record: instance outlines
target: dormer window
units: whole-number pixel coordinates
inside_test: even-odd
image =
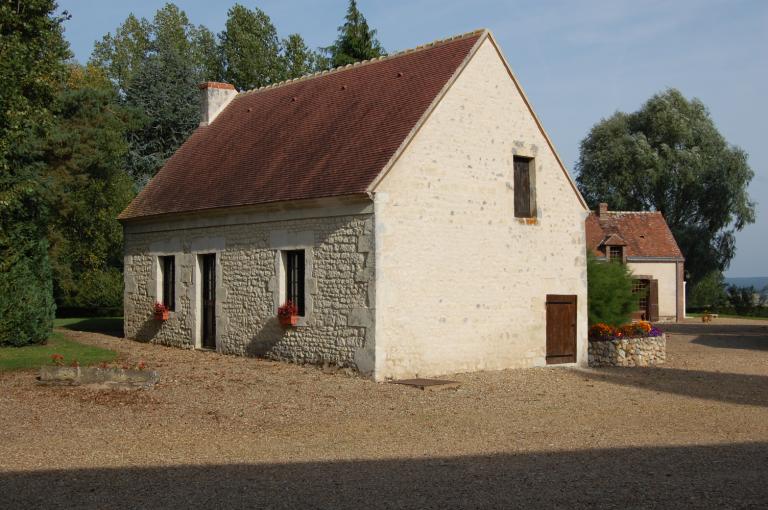
[[[623,261],[623,247],[621,246],[609,246],[609,259],[612,260],[616,260]]]

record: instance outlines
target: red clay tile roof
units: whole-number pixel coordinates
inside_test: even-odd
[[[363,193],[376,178],[485,32],[475,32],[407,52],[271,87],[238,94],[210,125],[197,129],[118,218],[125,219],[178,212]]]
[[[594,254],[601,257],[605,256],[605,241],[614,235],[618,235],[626,242],[625,256],[634,257],[673,258],[683,260],[683,256],[664,218],[660,212],[637,212],[609,211],[598,215],[594,212],[590,213],[586,220],[586,236],[588,249],[592,250]]]

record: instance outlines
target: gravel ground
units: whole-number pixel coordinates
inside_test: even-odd
[[[517,505],[557,507],[765,507],[768,497],[768,322],[720,319],[711,324],[690,323],[668,326],[668,364],[656,369],[536,369],[454,375],[463,384],[457,391],[425,392],[400,385],[380,384],[315,368],[149,345],[99,334],[65,332],[80,341],[118,350],[123,361],[134,363],[141,359],[161,372],[161,383],[151,390],[113,391],[35,386],[33,372],[0,373],[0,508],[40,507],[133,508],[139,507],[398,508],[493,508]]]

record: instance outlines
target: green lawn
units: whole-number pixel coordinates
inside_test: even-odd
[[[77,331],[96,332],[102,333],[122,335],[123,327],[123,317],[89,317],[87,318],[56,318],[53,326]]]
[[[103,361],[108,362],[112,361],[117,357],[117,353],[111,350],[85,345],[66,338],[62,333],[53,332],[46,345],[35,345],[20,347],[0,347],[0,371],[38,368],[42,365],[51,364],[51,355],[56,353],[64,356],[64,361],[67,366],[75,360],[82,366],[99,363]]]
[[[760,320],[768,320],[768,317],[758,316],[739,315],[731,314],[718,314],[718,317],[727,318],[747,319]],[[696,312],[697,313],[687,313],[686,315],[689,317],[700,317],[704,314]]]

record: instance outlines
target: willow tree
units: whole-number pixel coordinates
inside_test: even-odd
[[[678,90],[670,89],[651,97],[638,111],[630,113],[618,112],[596,124],[581,144],[580,156],[576,165],[578,186],[588,203],[593,207],[604,201],[614,210],[654,210],[663,213],[686,259],[686,268],[694,284],[713,271],[725,271],[735,253],[735,232],[755,220],[754,206],[746,190],[754,174],[748,163],[746,151],[728,143],[717,129],[705,105],[698,99],[687,100]]]

